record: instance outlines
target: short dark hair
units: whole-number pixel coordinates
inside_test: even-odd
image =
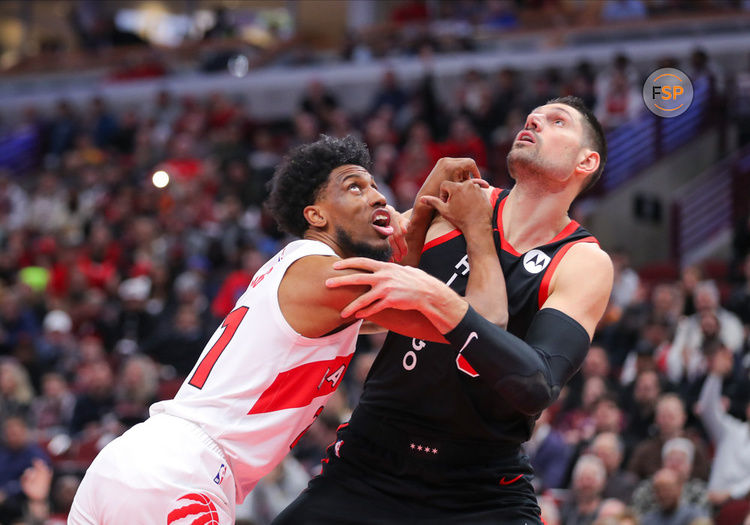
[[[302,238],[309,225],[302,213],[305,207],[314,203],[327,182],[331,171],[341,166],[350,164],[357,165],[369,170],[370,164],[370,155],[366,145],[350,135],[342,139],[321,135],[318,141],[299,146],[290,151],[277,168],[270,183],[270,193],[265,205],[282,230]]]
[[[581,98],[573,96],[566,96],[549,100],[546,104],[554,104],[554,103],[567,105],[577,110],[584,117],[585,129],[587,134],[586,139],[594,151],[600,154],[600,163],[598,169],[588,177],[588,178],[583,184],[579,194],[591,188],[599,179],[603,171],[607,158],[607,148],[605,135],[601,125],[594,114],[585,104]]]

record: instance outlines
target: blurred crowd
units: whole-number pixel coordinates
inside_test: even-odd
[[[317,139],[320,133],[358,136],[369,145],[376,181],[399,210],[406,209],[438,157],[471,156],[492,184],[509,186],[504,158],[528,111],[554,97],[571,94],[581,96],[611,130],[643,109],[637,98],[637,75],[627,57],[619,56],[607,70],[596,73],[584,62],[572,71],[550,70],[529,78],[509,69],[490,74],[468,70],[449,101],[439,99],[430,74],[412,90],[403,87],[394,73],[387,70],[367,112],[358,116],[347,111],[321,81],[311,83],[287,122],[257,122],[247,111],[219,92],[204,100],[162,93],[138,107],[114,111],[98,97],[81,108],[61,100],[53,113],[41,114],[28,107],[23,120],[0,128],[0,338],[0,523],[63,523],[82,473],[104,444],[147,416],[150,403],[173,396],[208,340],[262,263],[287,241],[262,208],[267,183],[285,150]],[[548,524],[701,523],[692,519],[718,517],[717,523],[741,523],[750,506],[750,403],[750,294],[749,223],[741,223],[736,233],[734,274],[725,262],[656,278],[643,276],[629,266],[625,253],[612,252],[617,277],[610,305],[583,367],[556,404],[542,414],[532,439],[525,447],[537,470],[536,482]],[[238,523],[267,524],[316,472],[324,449],[356,403],[367,371],[381,343],[379,336],[361,336],[351,369],[340,389],[291,455],[238,508]],[[683,67],[711,82],[720,96],[728,82],[700,50]],[[151,180],[156,170],[168,173],[169,183],[160,189]]]
[[[265,66],[294,66],[334,61],[361,62],[428,53],[449,53],[491,49],[505,37],[536,33],[536,42],[559,47],[568,36],[575,38],[576,31],[590,32],[588,38],[596,38],[600,27],[634,28],[638,25],[703,16],[742,14],[750,9],[750,4],[744,0],[480,0],[403,0],[386,3],[374,2],[358,10],[338,36],[310,31],[297,21],[294,3],[282,7],[257,5],[250,3],[206,6],[203,2],[185,4],[160,2],[144,7],[87,0],[75,0],[66,7],[61,26],[52,31],[48,28],[28,27],[26,32],[35,36],[32,44],[22,39],[1,52],[8,51],[0,68],[12,72],[79,71],[86,68],[105,72],[108,79],[119,81],[178,74],[188,71],[225,72],[238,54],[248,57],[253,70]],[[34,23],[33,17],[20,16],[19,23]],[[537,32],[552,29],[548,34]]]

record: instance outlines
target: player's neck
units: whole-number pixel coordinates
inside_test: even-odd
[[[339,257],[344,258],[351,256],[346,254],[342,247],[338,244],[333,236],[324,231],[308,229],[303,235],[303,239],[319,241],[329,246]]]
[[[525,183],[518,183],[511,191],[506,200],[503,210],[502,222],[504,235],[507,241],[518,251],[523,253],[552,239],[570,223],[570,219],[567,214],[572,198],[565,192],[553,193],[541,191],[533,186]]]

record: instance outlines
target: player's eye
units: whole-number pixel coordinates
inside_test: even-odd
[[[556,125],[559,126],[563,126],[564,124],[564,120],[562,119],[556,119],[552,122]]]
[[[355,183],[351,183],[348,187],[347,189],[350,191],[356,192],[360,192],[361,190],[359,184]]]

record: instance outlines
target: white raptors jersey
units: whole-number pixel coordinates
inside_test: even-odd
[[[339,385],[353,354],[361,322],[357,322],[334,334],[318,338],[307,338],[295,332],[282,315],[278,300],[279,285],[288,268],[294,261],[309,255],[336,255],[330,247],[319,241],[301,240],[293,242],[266,263],[255,275],[246,291],[239,299],[234,308],[208,342],[195,366],[173,399],[154,404],[150,410],[151,414],[166,413],[197,423],[223,449],[236,481],[237,501],[241,502],[259,480],[279,463],[317,416],[325,403]]]

